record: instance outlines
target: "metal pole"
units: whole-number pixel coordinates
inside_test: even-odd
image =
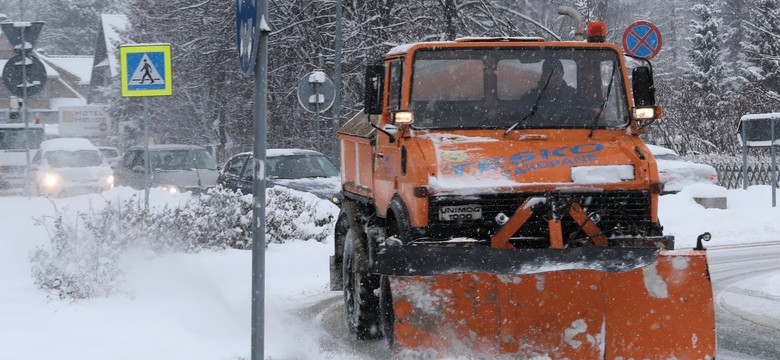
[[[341,101],[341,71],[342,49],[342,0],[336,0],[336,20],[335,33],[334,56],[334,85],[335,89],[333,105],[333,121],[332,136],[331,140],[333,144],[332,155],[332,159],[335,159],[334,164],[340,164],[339,159],[340,153],[339,143],[337,136],[340,125]]]
[[[315,115],[317,126],[317,135],[315,141],[317,142],[317,146],[318,150],[323,151],[322,148],[323,135],[322,126],[323,118],[320,114],[320,105],[319,98],[320,94],[319,85],[316,81],[311,85],[314,87],[315,105]]]
[[[776,154],[777,150],[775,147],[775,119],[768,119],[772,123],[769,125],[770,131],[770,139],[772,139],[771,145],[772,147],[771,151],[772,155],[772,208],[777,204],[777,200],[776,196],[777,192],[777,156]]]
[[[255,63],[254,80],[253,132],[254,138],[253,157],[254,163],[253,200],[252,263],[252,321],[251,360],[264,360],[264,342],[265,266],[265,214],[266,188],[265,174],[267,117],[268,55],[268,40],[270,29],[267,24],[268,10],[268,0],[261,0],[257,9],[257,18],[260,22],[256,31],[260,31],[257,59]]]
[[[311,84],[314,88],[315,102],[315,117],[317,126],[316,143],[316,149],[325,153],[323,142],[326,142],[324,128],[328,128],[323,122],[327,123],[324,117],[320,113],[320,99],[319,97],[320,93],[319,83],[315,82]],[[318,56],[319,68],[314,70],[324,73],[325,67],[325,61],[323,53],[319,53]]]
[[[746,133],[747,122],[745,121],[742,125],[742,158],[743,162],[742,171],[742,176],[743,190],[746,190],[748,186],[747,169],[747,160],[748,146],[747,142]]]
[[[144,152],[145,156],[144,165],[144,183],[145,193],[144,198],[145,210],[148,210],[149,206],[149,195],[151,183],[151,165],[149,149],[149,102],[148,97],[143,97],[143,107],[144,129]]]
[[[23,103],[22,116],[25,129],[24,130],[24,139],[26,159],[25,176],[25,180],[29,177],[31,162],[30,154],[29,133],[28,108],[28,94],[27,90],[28,82],[26,71],[27,64],[26,49],[27,43],[25,39],[25,26],[20,26],[21,47],[20,52],[21,56],[22,72],[22,81]],[[32,192],[31,187],[25,186],[28,190],[26,192],[29,197]]]

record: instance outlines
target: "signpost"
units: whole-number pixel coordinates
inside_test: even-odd
[[[36,57],[32,55],[26,55],[18,54],[7,61],[3,69],[3,81],[5,85],[12,94],[24,98],[26,91],[26,96],[31,96],[37,94],[44,88],[47,78],[45,68],[42,62]]]
[[[777,189],[776,158],[777,146],[780,145],[780,113],[766,113],[762,114],[750,114],[742,116],[738,128],[738,140],[742,147],[743,163],[743,189],[747,189],[748,185],[747,170],[747,159],[748,149],[752,147],[770,147],[771,163],[772,206],[776,207],[776,187]]]
[[[148,96],[172,96],[172,77],[171,48],[169,44],[127,44],[120,46],[120,72],[122,97],[144,97],[143,107],[145,159],[144,163],[145,185],[145,208],[148,208],[150,182],[150,157],[148,148],[149,142],[148,126],[149,118],[149,109]]]
[[[44,24],[43,22],[5,22],[0,23],[0,27],[17,54],[6,63],[2,75],[4,83],[11,93],[22,97],[23,103],[22,119],[25,125],[25,133],[26,173],[30,171],[30,152],[28,135],[29,131],[28,110],[28,97],[41,91],[46,81],[45,69],[38,59],[30,54]]]
[[[252,309],[251,332],[251,360],[263,360],[264,356],[265,254],[265,171],[266,149],[267,114],[268,60],[268,38],[271,31],[267,23],[268,13],[268,0],[236,0],[237,49],[242,74],[247,77],[254,73],[253,133],[254,137],[253,151],[254,167],[253,193],[252,266]]]
[[[317,123],[320,134],[322,133],[321,117],[320,113],[329,110],[334,103],[335,95],[335,88],[333,83],[322,70],[316,70],[304,76],[298,83],[297,90],[298,103],[307,111],[316,114]]]
[[[662,37],[659,29],[652,23],[645,21],[638,21],[628,26],[624,33],[622,43],[624,51],[630,55],[649,60],[656,56],[660,51],[662,44]]]
[[[257,0],[236,0],[236,17],[237,45],[240,67],[243,75],[249,77],[252,73],[257,54],[257,47],[259,38],[258,23],[258,16],[259,10]]]
[[[319,113],[330,109],[333,104],[335,97],[335,88],[333,82],[329,79],[325,73],[320,70],[315,70],[299,80],[297,88],[297,95],[299,103],[305,110],[319,115]]]
[[[136,44],[132,45],[121,45],[120,50],[120,69],[122,96],[128,97],[139,96],[167,96],[172,95],[172,81],[171,48],[170,44]]]

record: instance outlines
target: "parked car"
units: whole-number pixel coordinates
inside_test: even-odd
[[[196,194],[216,185],[218,173],[216,162],[205,148],[200,146],[175,144],[149,145],[151,183],[151,187],[161,187],[170,192],[182,192],[191,191]],[[117,186],[129,186],[136,189],[145,189],[145,152],[143,146],[136,146],[127,149],[115,170]]]
[[[36,193],[47,195],[70,195],[93,192],[98,192],[109,189],[114,185],[113,171],[107,163],[98,149],[88,139],[80,138],[57,138],[41,142],[40,148],[31,161],[30,181],[28,183]]]
[[[97,147],[104,157],[109,165],[113,168],[115,168],[121,158],[120,152],[118,148],[114,147],[102,146]]]
[[[333,201],[337,204],[341,202],[341,186],[338,168],[322,154],[313,150],[291,149],[267,149],[266,154],[266,187],[280,186],[311,193],[321,198]],[[245,152],[232,156],[227,160],[220,173],[218,183],[226,189],[239,190],[245,194],[251,194],[253,190],[253,181],[254,165],[252,152]]]
[[[647,145],[655,158],[658,166],[659,176],[663,185],[662,194],[666,194],[679,192],[686,185],[697,183],[701,183],[718,184],[718,177],[716,169],[710,165],[691,162],[681,157],[674,151],[664,147],[652,145]]]

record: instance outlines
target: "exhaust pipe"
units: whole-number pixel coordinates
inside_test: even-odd
[[[575,22],[576,29],[575,36],[575,41],[582,41],[584,37],[583,27],[582,20],[581,16],[577,10],[571,7],[567,6],[559,6],[557,10],[559,15],[563,15],[568,16]]]

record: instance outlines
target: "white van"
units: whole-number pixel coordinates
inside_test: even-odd
[[[98,192],[112,188],[114,184],[113,171],[99,150],[89,140],[82,138],[57,138],[41,142],[40,149],[32,160],[30,176],[30,184],[35,192],[45,195],[71,195],[94,192]]]

